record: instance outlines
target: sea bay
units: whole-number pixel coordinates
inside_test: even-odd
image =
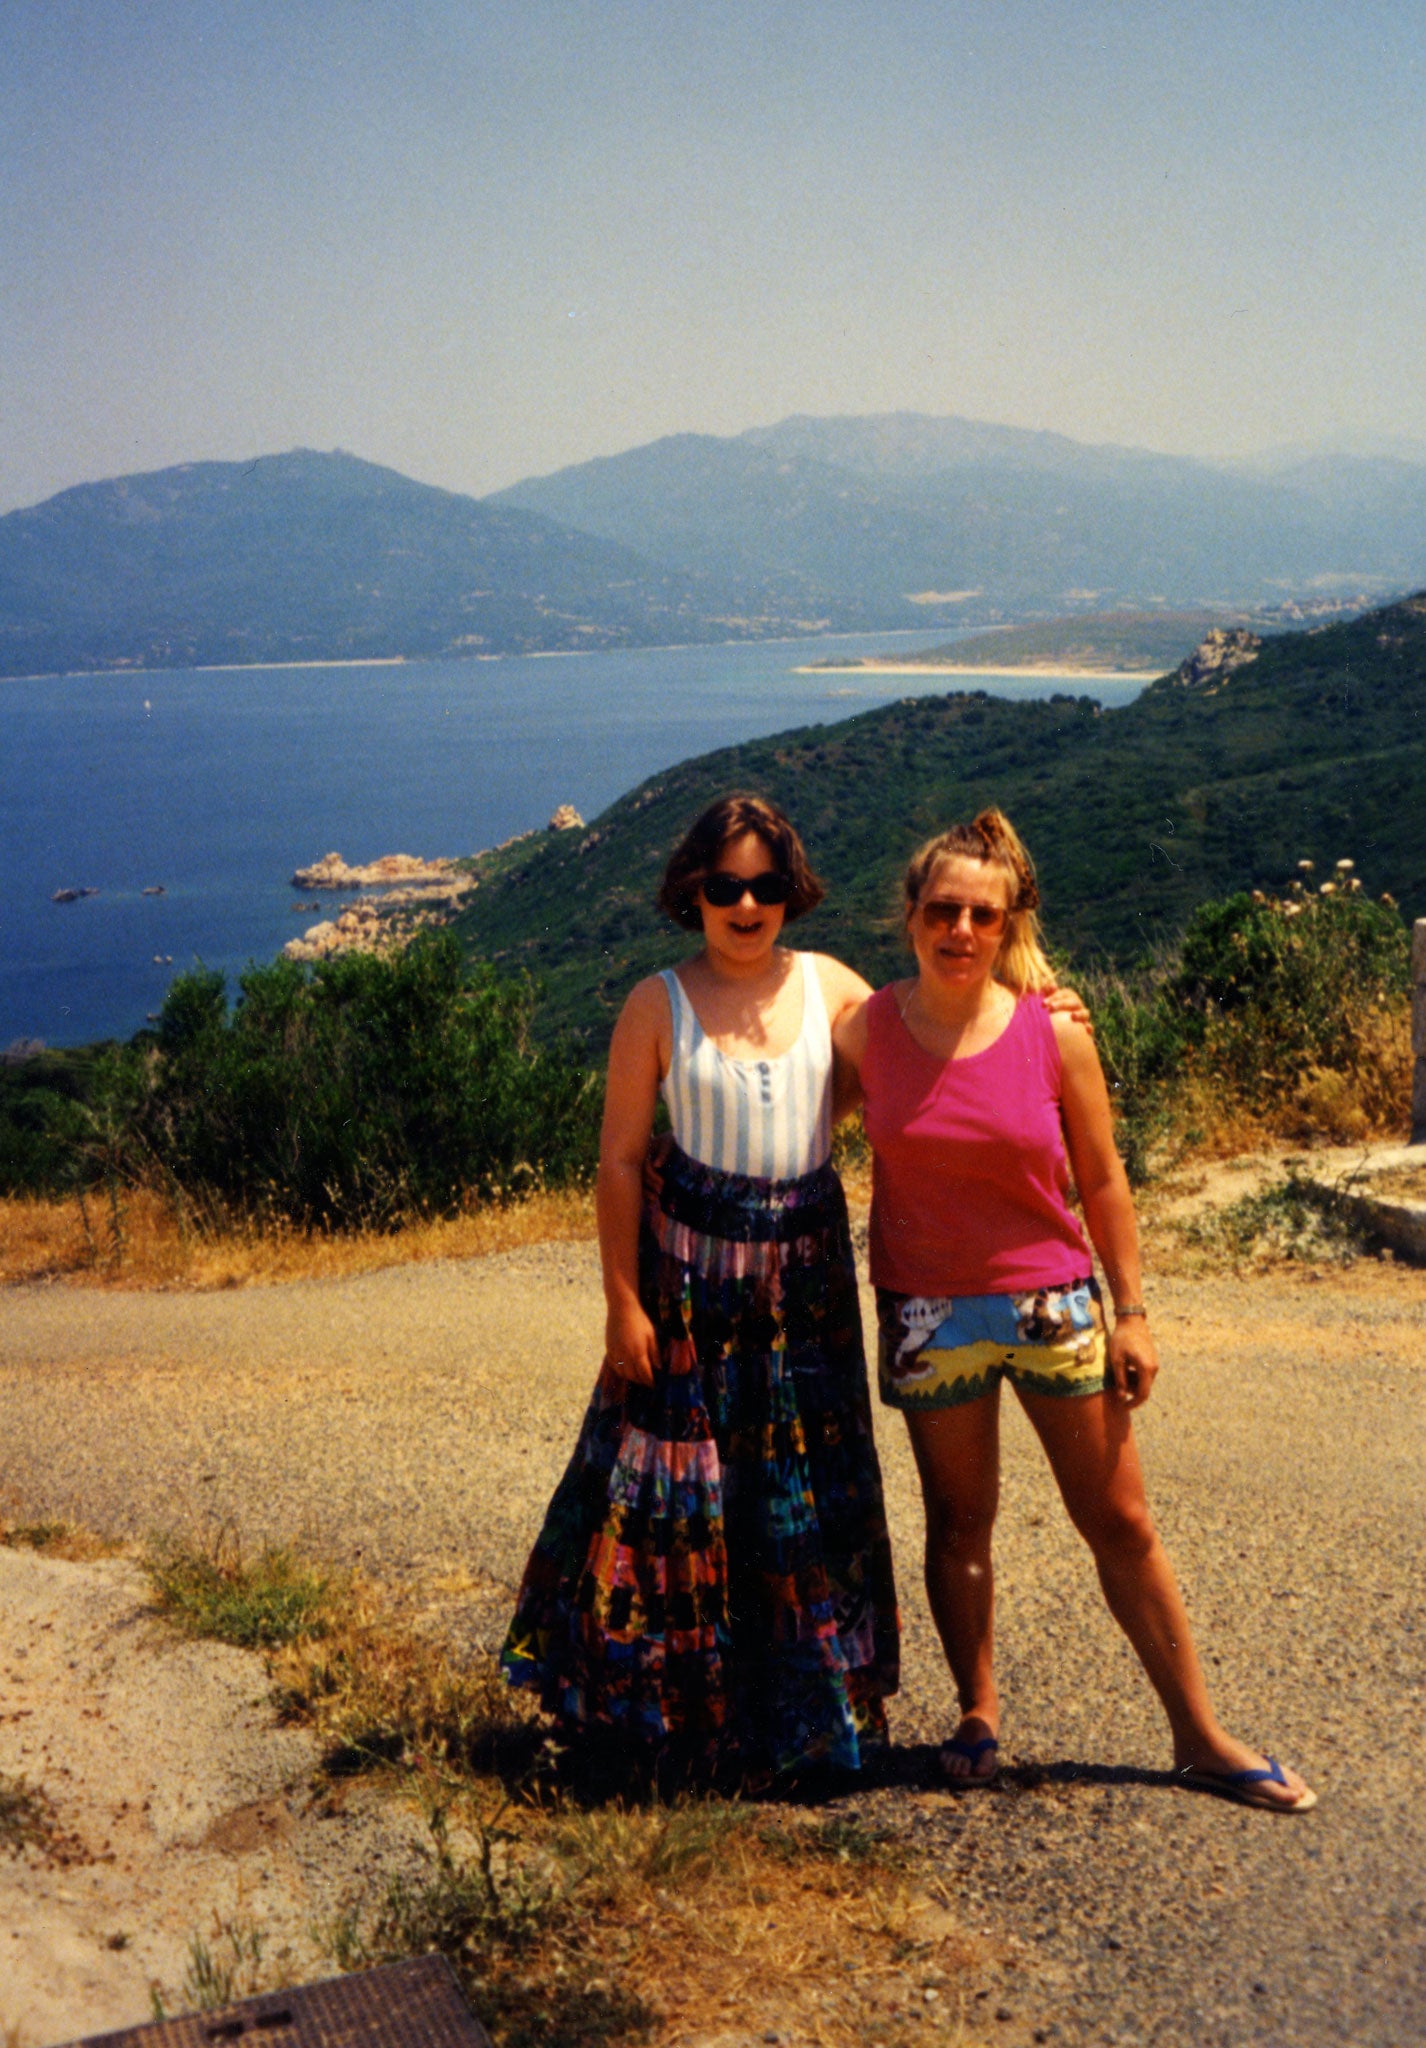
[[[199,961],[234,978],[250,960],[267,960],[317,916],[290,885],[292,869],[334,849],[359,862],[390,852],[459,856],[546,823],[556,804],[571,803],[588,819],[637,782],[671,763],[737,740],[844,718],[894,698],[976,688],[1022,700],[1067,691],[1119,706],[1139,694],[1140,679],[806,670],[808,662],[914,651],[932,639],[883,634],[819,640],[390,665],[121,673],[6,682],[0,774],[0,1047],[28,1038],[59,1046],[130,1035],[158,1008],[171,977]],[[56,889],[92,889],[98,893],[56,905]]]

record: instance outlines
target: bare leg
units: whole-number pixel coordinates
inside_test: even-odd
[[[1181,1595],[1150,1514],[1129,1414],[1108,1396],[1059,1397],[1021,1393],[1022,1404],[1047,1453],[1068,1512],[1093,1553],[1106,1601],[1136,1652],[1167,1713],[1173,1737],[1175,1768],[1222,1772],[1258,1769],[1266,1759],[1226,1733],[1213,1712]],[[1263,1786],[1263,1802],[1289,1808],[1302,1801],[1308,1787],[1289,1770],[1284,1787]]]
[[[998,1387],[976,1401],[952,1408],[907,1413],[908,1429],[921,1480],[926,1516],[925,1580],[928,1599],[957,1690],[961,1718],[952,1740],[970,1746],[999,1734],[999,1704],[993,1675],[993,1598],[992,1536],[999,1495]],[[976,1760],[947,1747],[941,1754],[947,1776],[971,1781],[993,1777],[996,1767],[993,1749]]]

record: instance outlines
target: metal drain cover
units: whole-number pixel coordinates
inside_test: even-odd
[[[489,2036],[467,2007],[447,1960],[432,1955],[243,2001],[216,2011],[114,2031],[69,2044],[69,2048],[491,2048]]]

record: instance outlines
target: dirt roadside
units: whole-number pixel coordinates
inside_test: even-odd
[[[1112,1625],[1019,1416],[1009,1415],[998,1577],[1010,1768],[999,1790],[967,1800],[892,1782],[849,1802],[932,1849],[958,1920],[999,1958],[970,2009],[963,2040],[1392,2047],[1426,2037],[1426,1832],[1419,1765],[1426,1383],[1426,1282],[1418,1271],[1368,1264],[1212,1282],[1160,1275],[1151,1289],[1166,1372],[1140,1432],[1158,1517],[1180,1570],[1225,1719],[1306,1770],[1323,1794],[1316,1816],[1280,1823],[1171,1788],[1157,1712]],[[603,1321],[592,1245],[212,1295],[117,1295],[57,1287],[0,1293],[0,1499],[28,1520],[67,1519],[137,1538],[156,1528],[232,1529],[249,1542],[298,1536],[394,1585],[462,1645],[491,1647],[586,1397]],[[177,1990],[196,1934],[239,1912],[300,1961],[330,1901],[412,1852],[415,1819],[311,1801],[304,1739],[273,1727],[255,1660],[156,1633],[130,1565],[71,1566],[0,1550],[0,1770],[41,1786],[74,1859],[0,1858],[0,2020],[27,2048],[147,2017],[152,1977]],[[893,1723],[909,1777],[948,1719],[946,1684],[918,1582],[919,1502],[905,1441],[890,1416],[878,1419],[905,1617],[905,1681]],[[929,2006],[916,2025],[929,2041],[945,2026]]]

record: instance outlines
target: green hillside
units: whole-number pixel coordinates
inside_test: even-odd
[[[1090,695],[1017,705],[976,694],[905,700],[832,726],[811,727],[710,754],[662,773],[609,808],[588,833],[540,834],[479,862],[483,883],[457,925],[470,950],[538,973],[548,991],[547,1017],[601,1039],[633,979],[678,957],[687,942],[655,913],[651,900],[670,846],[704,803],[731,787],[754,788],[783,805],[796,820],[829,887],[829,901],[799,927],[799,942],[837,951],[876,982],[900,966],[898,883],[907,852],[924,836],[994,800],[1016,820],[1038,860],[1050,941],[1074,958],[1131,957],[1179,929],[1196,903],[1238,887],[1286,882],[1300,857],[1354,859],[1368,889],[1392,891],[1408,915],[1426,915],[1426,593],[1344,624],[1270,639],[1252,664],[1193,687],[1165,675],[1125,709],[1103,711]]]

